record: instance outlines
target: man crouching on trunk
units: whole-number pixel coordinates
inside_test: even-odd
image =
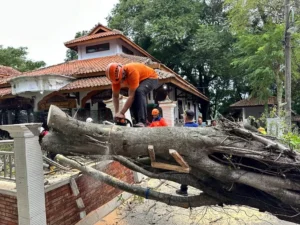
[[[143,64],[139,63],[131,63],[124,65],[117,63],[110,63],[106,69],[106,77],[112,82],[113,102],[115,109],[115,118],[125,118],[124,114],[130,107],[136,122],[136,126],[145,126],[146,122],[147,114],[147,95],[157,86],[158,82],[158,76],[156,72],[151,68]],[[129,88],[128,98],[125,104],[121,110],[119,110],[119,96],[121,85]]]

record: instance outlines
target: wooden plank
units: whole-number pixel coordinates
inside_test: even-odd
[[[153,145],[148,145],[148,151],[150,156],[151,162],[155,162],[156,160],[155,156],[154,147]]]
[[[184,173],[188,173],[190,172],[190,168],[186,168],[179,166],[168,164],[156,162],[152,162],[151,165],[153,168],[157,168],[166,170],[170,170],[179,172]]]
[[[189,168],[189,165],[187,163],[177,151],[173,149],[169,149],[169,154],[172,155],[172,156],[176,161],[179,165],[185,168]]]

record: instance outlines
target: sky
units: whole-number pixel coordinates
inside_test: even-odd
[[[77,31],[90,30],[95,24],[100,23],[107,26],[106,19],[113,7],[120,0],[0,0],[1,5],[0,22],[1,31],[0,32],[0,45],[6,47],[10,46],[15,47],[28,47],[28,58],[35,61],[42,60],[46,62],[47,66],[62,63],[64,60],[67,49],[63,43],[73,39]]]

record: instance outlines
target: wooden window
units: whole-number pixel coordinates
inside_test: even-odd
[[[103,51],[106,51],[110,49],[110,47],[109,43],[103,43],[105,44],[100,44],[91,46],[87,46],[86,49],[86,53],[91,53]]]
[[[122,47],[122,52],[126,54],[133,55],[134,55],[133,51],[132,51],[127,48],[123,46]]]

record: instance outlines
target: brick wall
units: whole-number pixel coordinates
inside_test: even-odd
[[[46,205],[47,225],[60,225],[64,224],[69,225],[74,224],[80,220],[79,214],[81,210],[77,209],[76,199],[81,197],[85,205],[86,214],[94,210],[108,202],[119,194],[121,193],[121,191],[103,183],[95,180],[89,176],[83,175],[75,180],[78,186],[80,193],[79,195],[75,197],[72,195],[72,191],[69,184],[68,184],[46,193]],[[129,183],[134,183],[133,172],[116,162],[113,162],[108,165],[104,171],[111,175]]]
[[[80,193],[78,196],[74,197],[69,183],[46,193],[46,207],[47,225],[70,225],[74,224],[80,220],[79,212],[85,210],[87,214],[108,202],[121,193],[121,191],[103,183],[95,180],[87,175],[83,175],[76,179],[76,180]],[[16,197],[0,194],[0,225],[17,225],[18,223],[17,201]],[[111,162],[103,171],[126,182],[130,183],[134,183],[133,172],[116,162]],[[76,203],[76,199],[80,197],[82,198],[85,205],[85,209],[79,210]]]
[[[0,194],[0,225],[17,225],[18,223],[18,216],[17,207],[17,200],[15,196],[12,196]]]

